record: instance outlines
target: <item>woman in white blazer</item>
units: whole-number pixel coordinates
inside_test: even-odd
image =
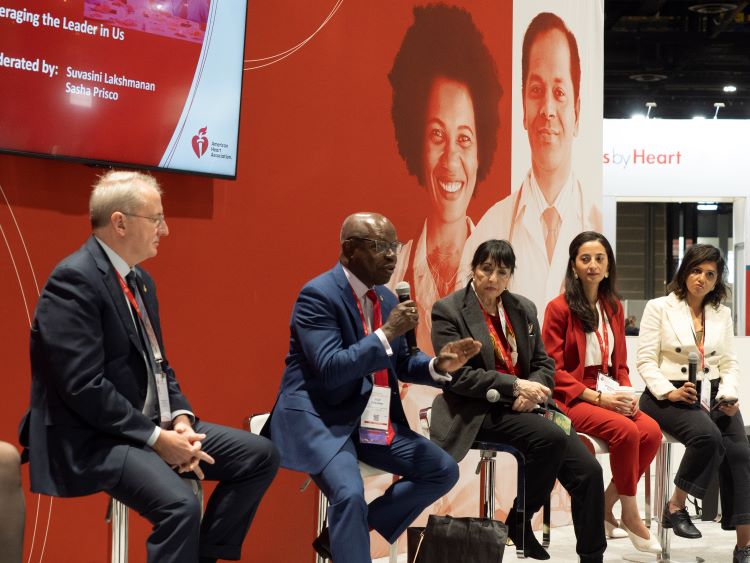
[[[673,528],[676,535],[689,538],[702,537],[684,509],[688,493],[702,499],[715,472],[719,470],[722,510],[722,529],[736,529],[737,543],[733,556],[733,563],[750,563],[750,450],[738,404],[738,364],[733,349],[734,332],[730,309],[720,304],[729,294],[725,283],[726,265],[720,251],[711,245],[697,244],[688,250],[668,289],[671,294],[648,302],[641,321],[637,359],[638,371],[648,387],[640,399],[640,408],[657,421],[663,429],[686,446],[686,451],[676,475],[674,492],[664,510],[663,527]],[[689,381],[688,355],[692,352],[698,355],[696,385]]]

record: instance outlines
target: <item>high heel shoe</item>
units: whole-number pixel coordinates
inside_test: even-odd
[[[628,533],[618,526],[612,524],[608,521],[604,519],[605,534],[607,539],[616,539],[628,537]]]
[[[649,553],[661,553],[662,549],[659,543],[652,538],[643,538],[628,529],[624,521],[620,521],[620,526],[627,534],[634,547],[639,551]]]

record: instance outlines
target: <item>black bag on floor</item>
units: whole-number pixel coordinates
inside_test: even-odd
[[[408,563],[499,563],[502,559],[508,534],[506,525],[496,520],[470,517],[456,518],[449,516],[429,515],[426,528],[409,528],[407,532],[408,554]]]

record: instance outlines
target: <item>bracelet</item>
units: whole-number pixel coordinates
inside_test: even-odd
[[[597,396],[595,400],[595,404],[598,406],[601,406],[601,399],[602,393],[601,391],[597,391]]]

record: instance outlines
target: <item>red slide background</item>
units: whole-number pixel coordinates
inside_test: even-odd
[[[0,67],[0,102],[7,104],[0,112],[0,147],[16,149],[21,151],[85,157],[105,161],[150,163],[156,167],[164,153],[180,116],[192,82],[201,49],[201,44],[128,29],[123,30],[125,41],[93,35],[82,35],[61,28],[43,27],[40,19],[39,28],[27,23],[19,25],[7,19],[0,20],[0,51],[11,57],[39,58],[59,67],[57,76],[50,78],[38,73]],[[56,17],[78,22],[87,21],[99,29],[104,22],[84,17],[84,0],[40,3],[32,8],[25,1],[11,0],[3,3],[6,7],[27,8],[41,13],[47,11]],[[67,65],[82,71],[101,71],[156,84],[155,92],[65,77]],[[96,87],[119,93],[119,99],[115,101],[91,96],[91,107],[70,104],[66,83]]]
[[[406,28],[412,23],[411,3],[393,0],[382,2],[347,2],[306,46],[280,63],[245,73],[237,182],[231,182],[174,174],[156,174],[166,191],[164,203],[172,235],[162,241],[158,257],[144,264],[157,281],[167,351],[183,388],[199,415],[209,420],[239,427],[245,415],[269,410],[273,404],[288,346],[288,320],[295,296],[304,282],[335,263],[338,253],[338,233],[343,217],[357,210],[377,210],[393,219],[402,240],[412,239],[424,220],[428,199],[397,154],[390,114],[391,89],[386,77]],[[16,427],[26,408],[29,394],[28,325],[37,297],[32,271],[41,287],[55,263],[81,245],[88,234],[87,203],[89,189],[99,171],[79,164],[5,155],[0,162],[0,220],[0,348],[4,389],[0,397],[0,439],[17,444]],[[299,493],[303,475],[282,470],[266,496],[246,542],[243,561],[295,562],[312,560],[315,492]],[[500,103],[500,139],[490,174],[479,186],[467,213],[477,222],[487,208],[510,191],[510,74],[512,2],[484,1],[454,3],[468,8],[497,62],[499,77],[505,93]],[[108,560],[108,529],[104,522],[106,495],[54,500],[43,562],[97,563]],[[246,58],[260,58],[282,52],[310,35],[331,11],[333,0],[251,2],[248,15]],[[144,562],[147,523],[135,514],[131,519],[130,562]],[[50,500],[42,497],[32,561],[39,561]],[[38,497],[27,493],[26,562],[31,544]],[[100,117],[89,130],[103,136],[124,135],[128,148],[130,136]],[[15,126],[21,132],[35,116],[28,105]],[[24,486],[28,491],[28,470],[24,469]],[[161,134],[157,123],[148,134]]]

